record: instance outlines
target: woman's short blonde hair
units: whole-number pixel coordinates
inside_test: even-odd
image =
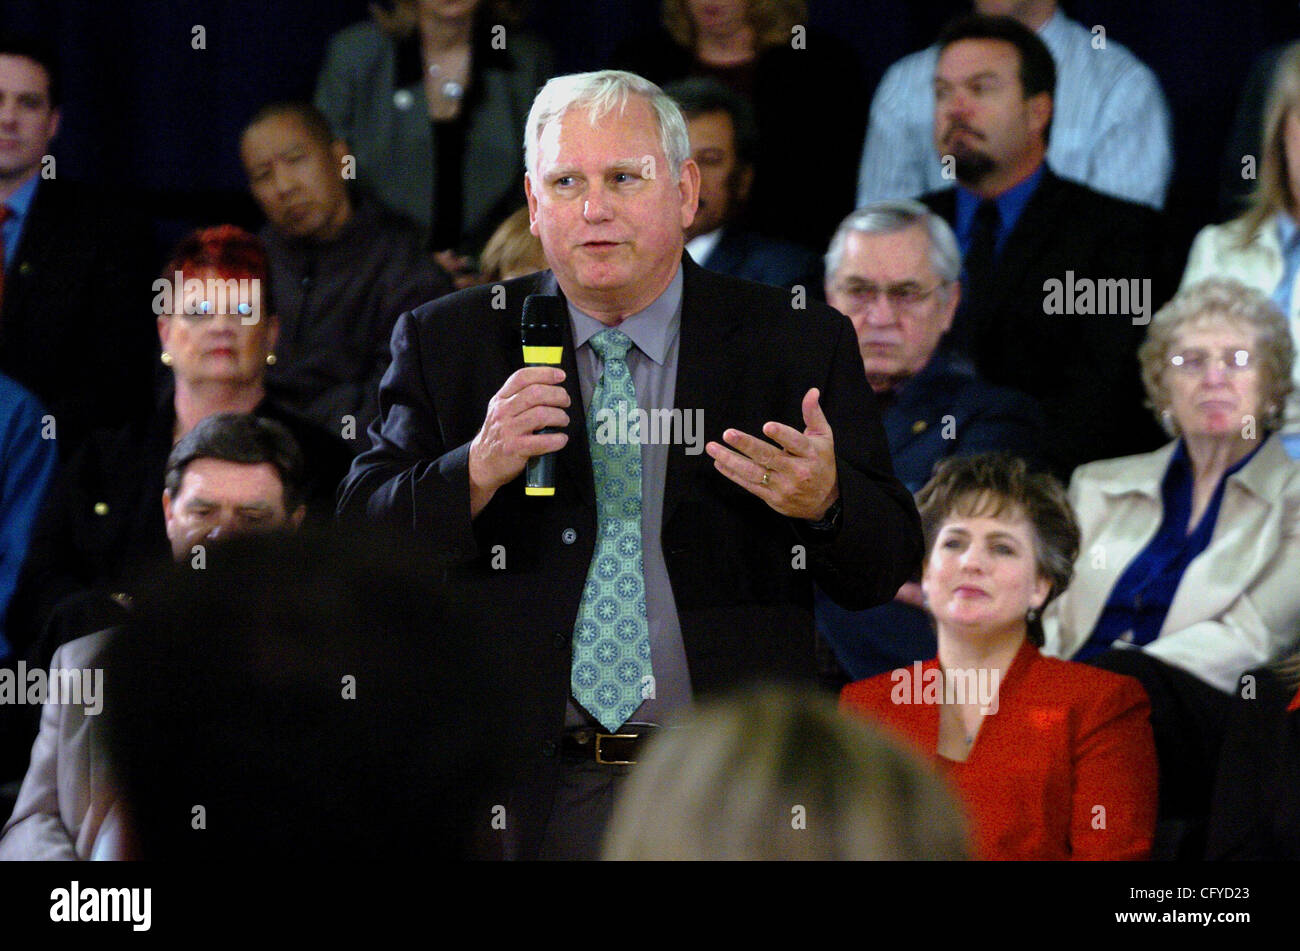
[[[787,44],[791,39],[793,26],[807,23],[807,4],[802,0],[748,0],[747,20],[754,30],[756,45],[760,51],[772,47]],[[662,21],[665,28],[676,43],[688,49],[694,49],[696,42],[696,27],[688,9],[687,0],[664,0],[662,7]]]
[[[1257,423],[1261,431],[1272,432],[1280,427],[1284,416],[1287,396],[1291,391],[1294,347],[1287,321],[1271,299],[1262,293],[1235,280],[1224,278],[1210,278],[1190,286],[1179,292],[1154,315],[1138,354],[1143,382],[1150,406],[1170,435],[1178,435],[1178,422],[1166,414],[1170,401],[1166,378],[1178,336],[1187,327],[1220,324],[1234,327],[1255,336],[1251,351],[1259,372],[1261,401]]]
[[[838,712],[830,698],[789,688],[762,687],[701,708],[682,725],[663,730],[651,742],[646,757],[634,767],[605,834],[605,859],[699,860],[949,860],[969,857],[965,823],[959,806],[929,766],[853,714]]]
[[[488,240],[480,257],[480,271],[482,279],[487,282],[502,280],[546,269],[548,265],[540,239],[531,233],[528,207],[523,207],[514,212],[499,225]]]

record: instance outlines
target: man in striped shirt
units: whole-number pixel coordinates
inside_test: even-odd
[[[1173,166],[1169,110],[1154,73],[1125,48],[1107,37],[1102,26],[1087,28],[1065,17],[1054,0],[975,0],[977,12],[988,15],[1010,15],[1037,33],[1056,61],[1057,80],[1048,161],[1055,172],[1102,193],[1161,209]],[[859,175],[858,206],[877,200],[912,197],[953,184],[934,148],[931,131],[934,105],[933,81],[940,48],[934,45],[899,60],[886,72],[874,96]]]

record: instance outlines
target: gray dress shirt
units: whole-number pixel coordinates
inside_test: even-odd
[[[656,723],[670,712],[690,703],[692,692],[678,614],[662,548],[661,531],[669,444],[642,443],[642,546],[647,612],[655,697],[644,700],[629,722]],[[673,409],[679,349],[683,279],[680,267],[664,292],[645,309],[624,319],[617,327],[632,339],[634,346],[628,353],[627,360],[636,392],[639,409]],[[608,326],[568,304],[570,314],[584,415],[588,410],[603,368],[601,360],[589,344],[590,338]],[[590,725],[592,719],[570,698],[566,719],[567,726]]]

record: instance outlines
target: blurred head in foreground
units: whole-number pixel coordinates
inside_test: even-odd
[[[633,772],[605,836],[605,859],[692,860],[946,860],[967,858],[965,830],[959,807],[929,767],[866,724],[844,717],[829,699],[809,692],[764,686],[699,710],[691,719],[660,734]]]
[[[137,856],[147,859],[384,859],[397,854],[450,858],[472,854],[470,842],[490,819],[490,783],[494,709],[510,709],[478,662],[471,622],[462,617],[435,583],[358,538],[334,539],[306,530],[293,536],[258,535],[235,538],[209,549],[204,570],[174,565],[141,593],[138,623],[111,645],[105,660],[105,707],[109,752]]]

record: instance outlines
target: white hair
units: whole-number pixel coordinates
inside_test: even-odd
[[[647,100],[655,116],[659,140],[673,179],[679,178],[682,165],[691,154],[686,123],[676,103],[655,84],[633,73],[614,69],[560,76],[549,80],[536,95],[528,116],[525,132],[525,169],[531,174],[535,173],[539,141],[546,126],[560,118],[572,107],[590,109],[592,125],[612,112],[623,113],[630,95],[641,96]]]
[[[842,221],[834,235],[824,258],[827,278],[831,277],[839,268],[848,236],[852,231],[867,234],[893,234],[917,224],[924,224],[929,240],[929,262],[936,275],[947,285],[959,279],[962,265],[959,247],[953,231],[945,220],[918,201],[907,199],[877,201],[864,206],[851,213]]]

